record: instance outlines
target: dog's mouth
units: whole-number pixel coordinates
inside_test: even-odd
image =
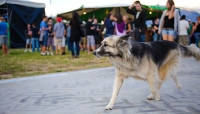
[[[93,53],[97,58],[106,57],[108,57],[112,54],[108,53],[100,53],[96,51]]]

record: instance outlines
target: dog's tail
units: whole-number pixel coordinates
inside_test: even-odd
[[[194,44],[189,45],[191,46],[183,46],[179,44],[179,47],[181,51],[183,57],[193,57],[197,60],[200,61],[200,49]]]

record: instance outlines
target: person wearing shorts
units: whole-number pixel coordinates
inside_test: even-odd
[[[186,16],[184,15],[183,14],[179,23],[179,37],[178,42],[183,45],[186,46],[190,45],[189,44],[188,32],[187,31],[189,27],[189,24],[187,20],[186,22]]]
[[[62,55],[62,41],[65,34],[65,28],[63,22],[62,24],[62,20],[59,16],[56,20],[57,22],[54,27],[54,36],[55,34],[54,41],[54,45],[56,48],[56,55],[58,55],[58,47],[60,47],[60,55]]]
[[[54,41],[53,28],[52,19],[49,20],[49,24],[48,27],[49,25],[48,35],[48,39],[47,43],[48,49],[47,55],[52,54],[50,55],[55,55],[53,53]]]
[[[8,29],[7,24],[8,23],[4,22],[4,18],[2,17],[0,17],[0,46],[2,46],[3,54],[3,55],[7,55],[8,54],[8,50],[7,41],[8,41],[7,34]]]
[[[66,53],[66,35],[67,31],[66,33],[67,29],[67,26],[61,21],[63,23],[64,29],[64,37],[62,39],[62,55],[65,55]]]
[[[40,31],[41,29],[40,37],[40,41],[44,42],[43,43],[42,48],[41,55],[44,55],[42,56],[46,55],[46,51],[48,38],[48,31],[49,29],[46,22],[47,22],[48,19],[47,16],[43,16],[43,20],[40,25]]]
[[[100,34],[99,34],[101,30],[100,29],[100,25],[98,25],[98,20],[96,19],[94,19],[93,24],[95,26],[94,35],[95,40],[95,44],[96,50],[100,45]]]
[[[7,55],[8,53],[8,49],[7,42],[8,40],[7,35],[4,35],[0,34],[0,46],[2,46],[3,54],[3,55]]]
[[[163,40],[172,41],[173,43],[176,39],[177,41],[177,33],[179,33],[179,18],[180,20],[179,10],[175,8],[175,5],[173,0],[168,0],[166,4],[167,9],[164,11],[163,12],[163,13],[160,19],[158,34],[161,34],[162,32],[162,36]]]
[[[95,26],[93,26],[92,21],[92,17],[89,17],[88,22],[86,24],[86,30],[87,42],[88,54],[90,54],[90,46],[92,49],[94,53],[95,50],[95,43],[94,34]]]
[[[66,54],[65,50],[66,42],[66,38],[64,36],[62,39],[62,55],[65,55]]]
[[[61,50],[60,53],[61,56],[62,48],[62,38],[58,38],[54,37],[54,45],[56,48],[56,55],[58,55],[58,50],[60,49]]]
[[[25,31],[26,41],[26,47],[24,52],[28,52],[27,51],[29,47],[29,52],[32,52],[31,47],[31,40],[32,34],[31,25],[29,24],[28,23],[27,28]]]

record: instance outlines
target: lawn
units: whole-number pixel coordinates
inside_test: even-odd
[[[72,58],[70,52],[67,52],[67,54],[62,56],[58,55],[50,56],[41,56],[39,52],[35,52],[31,53],[30,52],[24,53],[24,49],[11,49],[10,51],[10,55],[6,56],[1,56],[2,54],[2,50],[0,50],[0,79],[4,79],[22,77],[31,76],[35,75],[53,73],[58,72],[62,72],[79,70],[97,68],[108,67],[112,65],[109,59],[107,58],[100,58],[102,59],[97,58],[91,54],[92,55],[88,55],[87,52],[81,52],[80,57],[81,58]]]

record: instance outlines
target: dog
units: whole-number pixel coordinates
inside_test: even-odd
[[[157,41],[145,43],[138,42],[131,40],[130,35],[121,36],[117,36],[113,35],[113,36],[108,37],[103,40],[100,47],[94,51],[94,55],[99,58],[102,57],[109,57],[111,61],[115,67],[116,74],[114,84],[113,91],[111,99],[109,103],[105,108],[107,110],[112,110],[123,82],[123,79],[130,77],[140,80],[144,80],[148,82],[150,89],[151,94],[146,99],[151,100],[155,99],[155,101],[160,100],[160,95],[158,92],[162,85],[162,83],[170,77],[173,79],[178,89],[180,90],[183,88],[179,82],[176,74],[178,65],[181,58],[186,57],[193,57],[200,62],[200,50],[193,44],[186,47],[179,44],[175,42],[167,41]]]

